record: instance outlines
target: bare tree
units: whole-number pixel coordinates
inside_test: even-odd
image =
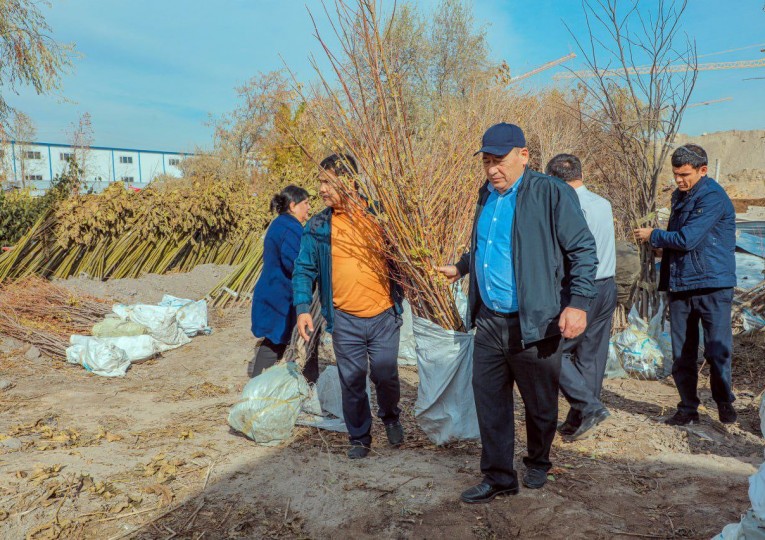
[[[71,129],[69,136],[72,153],[69,159],[69,173],[77,176],[77,180],[73,185],[74,190],[77,192],[81,182],[86,175],[88,160],[94,136],[90,112],[85,112],[79,118],[77,123],[71,125]]]
[[[577,75],[582,86],[586,89],[588,98],[581,112],[587,119],[601,124],[605,150],[610,151],[621,168],[614,179],[624,187],[623,194],[626,199],[627,227],[656,225],[656,201],[660,175],[672,146],[697,78],[697,55],[694,41],[681,33],[680,24],[688,0],[659,0],[649,8],[643,2],[638,10],[638,0],[583,0],[588,36],[583,42],[573,30],[569,29],[583,55],[588,71]],[[643,264],[636,300],[642,316],[647,316],[658,307],[654,258],[651,248],[643,246],[641,254]]]
[[[59,88],[62,74],[66,73],[71,66],[74,50],[72,45],[57,43],[50,35],[52,30],[40,10],[40,6],[50,6],[49,2],[37,0],[1,0],[0,5],[0,61],[0,88],[10,90],[16,94],[20,86],[30,86],[39,94],[51,92]],[[13,109],[6,100],[4,94],[0,91],[0,125],[6,124],[12,116]]]
[[[18,162],[17,175],[21,182],[22,189],[26,187],[26,178],[28,170],[28,163],[35,152],[30,143],[33,142],[36,136],[36,129],[33,122],[30,117],[23,113],[15,110],[12,114],[12,119],[7,132],[10,139],[15,145],[15,157],[11,157]]]
[[[3,184],[12,178],[12,148],[10,142],[10,137],[6,129],[0,123],[0,190],[2,190]]]

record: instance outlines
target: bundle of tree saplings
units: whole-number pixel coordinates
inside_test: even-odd
[[[463,325],[447,281],[435,271],[435,267],[455,261],[467,247],[477,191],[485,180],[479,160],[472,155],[483,131],[497,120],[497,110],[512,110],[513,95],[481,83],[462,87],[460,91],[436,96],[427,110],[419,109],[401,68],[401,50],[389,41],[395,36],[396,18],[384,20],[383,12],[374,0],[335,1],[336,20],[333,24],[336,34],[331,40],[318,36],[334,69],[331,76],[325,71],[316,71],[322,82],[321,90],[330,99],[314,99],[317,123],[324,126],[337,152],[353,154],[363,177],[362,186],[369,198],[379,202],[382,213],[378,218],[385,235],[387,255],[397,268],[397,275],[415,314],[448,329],[461,330]],[[330,52],[330,41],[337,41],[343,53]],[[355,185],[339,185],[340,190],[354,191]]]
[[[244,302],[250,303],[255,284],[261,273],[263,264],[263,239],[261,238],[248,253],[244,261],[214,287],[208,295],[210,306],[225,308]]]
[[[262,242],[260,238],[269,220],[266,195],[251,196],[249,185],[243,180],[221,181],[205,181],[197,180],[153,186],[138,192],[128,190],[120,184],[113,184],[100,194],[74,195],[40,218],[35,225],[12,249],[0,257],[0,282],[30,275],[65,278],[83,274],[100,279],[134,277],[148,273],[185,272],[200,264],[208,263],[238,265]]]
[[[52,358],[64,358],[71,334],[80,334],[89,335],[94,324],[102,320],[111,310],[111,302],[86,295],[76,294],[43,278],[30,276],[22,279],[0,285],[0,334],[35,346],[41,351]]]

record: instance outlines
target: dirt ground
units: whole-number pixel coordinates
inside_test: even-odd
[[[707,380],[701,393],[705,408],[701,425],[682,429],[661,424],[661,418],[672,412],[678,396],[670,382],[607,379],[603,397],[613,416],[591,439],[574,443],[554,440],[552,480],[541,490],[522,489],[520,494],[475,507],[458,502],[459,492],[479,481],[480,444],[469,441],[438,448],[429,443],[412,418],[418,377],[415,368],[401,368],[406,442],[399,450],[387,446],[381,424],[374,425],[375,451],[368,459],[353,462],[345,459],[346,436],[299,427],[289,445],[264,448],[230,430],[225,417],[246,383],[246,367],[256,343],[250,334],[247,309],[212,315],[214,332],[162,357],[132,366],[124,378],[108,379],[89,374],[79,367],[40,357],[31,359],[6,339],[0,357],[0,538],[95,538],[99,539],[336,538],[710,538],[748,509],[747,480],[764,458],[756,400],[765,383],[762,350],[745,346],[736,354],[734,379],[740,423],[728,428],[717,422]],[[137,282],[130,300],[157,301],[163,292]],[[517,462],[525,451],[523,407],[517,406]],[[125,300],[121,283],[105,285],[102,294]],[[216,277],[198,275],[195,287],[204,291]],[[83,281],[74,288],[96,286]]]

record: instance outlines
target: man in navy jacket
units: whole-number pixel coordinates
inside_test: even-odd
[[[712,395],[717,404],[720,422],[735,423],[737,416],[732,404],[735,399],[731,389],[732,330],[731,325],[731,305],[735,283],[735,210],[724,189],[714,179],[707,177],[708,161],[706,152],[696,144],[685,144],[672,154],[673,173],[678,187],[673,194],[670,220],[666,231],[650,228],[642,228],[634,230],[636,239],[663,251],[658,290],[668,291],[673,355],[672,374],[680,396],[677,412],[665,422],[671,425],[685,425],[699,422],[698,407],[700,402],[697,393],[698,369],[699,321],[703,327],[704,341],[704,356],[709,364]]]
[[[528,455],[523,460],[527,468],[521,482],[528,488],[539,489],[545,484],[551,464],[549,455],[557,424],[559,381],[562,339],[572,339],[580,335],[587,325],[587,312],[596,294],[595,282],[597,260],[595,240],[589,230],[574,190],[561,180],[528,169],[529,153],[522,130],[517,125],[502,123],[491,127],[484,135],[481,152],[487,182],[479,192],[470,250],[459,262],[437,269],[452,281],[470,274],[469,309],[470,325],[476,328],[473,359],[473,387],[482,445],[481,469],[484,481],[462,493],[461,500],[468,503],[486,503],[498,495],[519,493],[519,482],[513,465],[514,445],[514,423],[513,386],[517,385],[525,406]]]

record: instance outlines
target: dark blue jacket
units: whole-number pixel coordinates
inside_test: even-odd
[[[310,307],[313,297],[313,286],[318,278],[319,296],[321,304],[321,312],[326,321],[326,331],[332,334],[334,322],[334,314],[332,278],[331,229],[332,208],[328,208],[310,219],[306,225],[301,242],[300,252],[295,262],[295,268],[292,282],[294,294],[293,302],[298,315],[310,312]],[[391,278],[391,295],[395,311],[398,315],[403,312],[402,306],[403,296],[401,286]]]
[[[264,239],[263,258],[263,269],[254,289],[252,307],[252,333],[257,337],[264,337],[277,344],[289,343],[296,320],[296,316],[292,301],[292,287],[291,283],[295,259],[298,255],[303,229],[299,220],[289,214],[282,214],[275,218],[269,226]]]
[[[714,180],[704,175],[689,192],[677,190],[673,193],[671,212],[667,231],[656,229],[651,233],[650,242],[653,247],[663,249],[658,290],[676,292],[707,288],[727,288],[736,286],[735,259],[735,210],[725,190]]]
[[[515,214],[512,227],[512,243],[514,270],[518,296],[519,318],[523,345],[559,334],[558,319],[563,308],[569,306],[587,311],[597,292],[594,284],[598,262],[595,241],[587,225],[575,191],[563,181],[537,172],[527,168],[518,191]],[[477,237],[477,223],[489,194],[488,182],[480,189],[474,220],[470,250],[456,265],[461,275],[470,274],[469,293],[469,326],[474,326],[476,316],[482,304],[474,266]]]

